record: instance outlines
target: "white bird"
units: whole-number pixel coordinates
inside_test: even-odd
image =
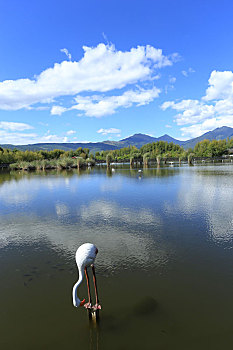
[[[94,264],[95,259],[98,252],[98,251],[97,247],[93,244],[89,243],[85,243],[78,248],[76,252],[76,261],[79,273],[79,278],[78,280],[73,287],[73,293],[72,291],[73,299],[73,304],[75,307],[84,306],[88,309],[95,309],[93,310],[101,309],[101,307],[99,303],[96,278]],[[78,297],[77,292],[78,287],[79,287],[82,282],[84,277],[85,272],[87,283],[89,302],[84,305],[85,299],[81,301]],[[92,267],[93,275],[93,281],[95,289],[95,296],[96,302],[95,306],[92,307],[91,302],[91,296],[90,292],[89,279],[87,271],[87,267],[88,267],[90,266]]]

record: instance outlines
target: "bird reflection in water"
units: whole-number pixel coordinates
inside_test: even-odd
[[[155,317],[158,309],[158,302],[152,297],[148,296],[143,298],[133,305],[125,308],[114,314],[109,314],[106,309],[104,314],[101,315],[101,319],[90,319],[89,326],[89,350],[98,350],[104,341],[104,335],[111,334],[117,334],[121,335],[128,332],[132,325],[135,320],[140,320],[140,322],[146,319]]]
[[[92,350],[97,350],[99,349],[100,337],[100,321],[99,317],[94,317],[90,318],[90,314],[87,309],[89,321],[89,349]]]

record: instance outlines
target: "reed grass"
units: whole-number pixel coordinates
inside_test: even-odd
[[[188,155],[188,164],[191,165],[193,164],[193,157],[194,155],[192,153]]]
[[[62,157],[58,159],[45,160],[45,159],[41,160],[37,160],[30,162],[23,161],[11,164],[10,165],[10,169],[13,170],[26,170],[24,171],[40,170],[61,169],[59,170],[74,168],[78,168],[85,167],[88,163],[91,167],[95,164],[94,160],[90,159],[89,158],[87,163],[82,157],[75,158],[67,157]]]
[[[150,157],[150,153],[148,152],[149,153],[145,153],[143,156],[143,160],[144,166],[148,166],[149,161]]]
[[[112,160],[112,156],[109,152],[106,157],[106,161],[107,167],[111,167],[110,166]]]

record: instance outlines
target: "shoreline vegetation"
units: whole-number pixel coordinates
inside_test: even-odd
[[[91,167],[97,164],[105,163],[109,168],[112,163],[129,163],[131,167],[139,165],[147,166],[152,162],[158,165],[162,164],[178,162],[186,162],[191,165],[195,161],[209,161],[229,159],[233,160],[233,138],[225,140],[204,140],[196,144],[193,149],[184,150],[183,147],[176,144],[162,141],[147,144],[138,149],[134,145],[116,150],[96,152],[95,154],[90,153],[89,149],[80,147],[74,151],[53,150],[51,151],[21,151],[16,149],[12,150],[0,148],[0,167],[4,167],[13,170],[28,170],[26,171],[40,170],[80,168]]]

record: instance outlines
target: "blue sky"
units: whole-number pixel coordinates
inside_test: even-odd
[[[1,2],[0,19],[0,143],[24,144],[42,142],[69,142],[118,140],[139,132],[155,136],[160,136],[166,133],[178,139],[189,139],[224,125],[233,127],[233,26],[232,21],[233,5],[231,1],[212,1],[149,0],[139,1],[124,0],[46,1],[12,0],[8,2]]]

